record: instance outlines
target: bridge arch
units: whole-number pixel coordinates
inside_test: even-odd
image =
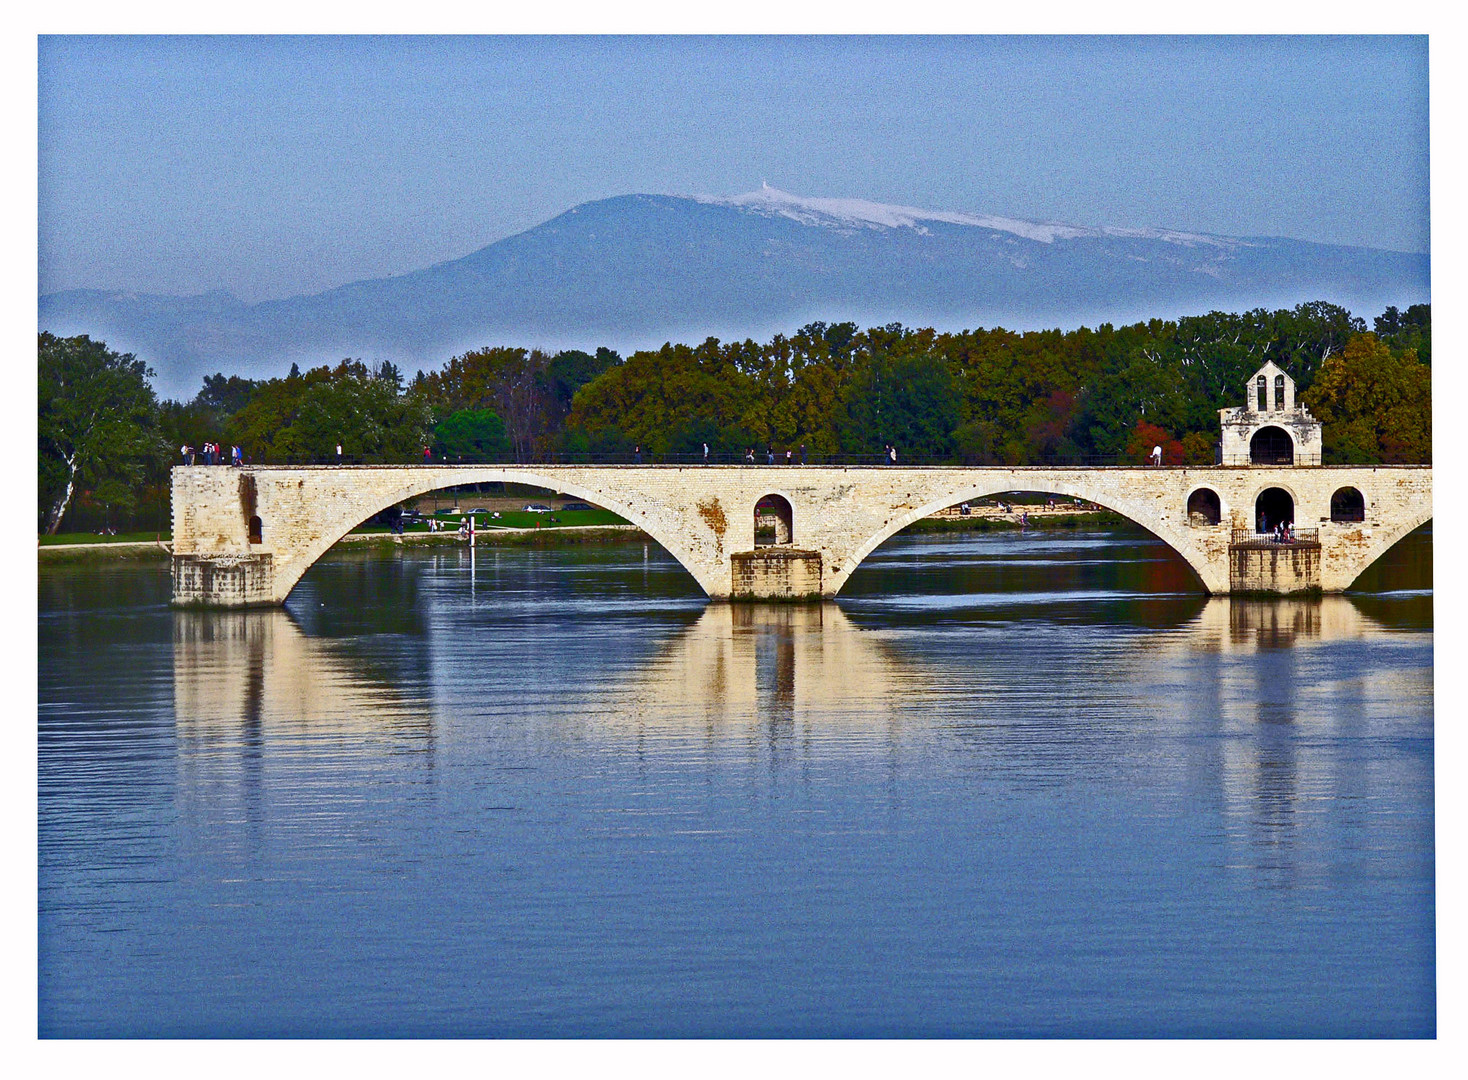
[[[1288,431],[1281,427],[1273,424],[1259,428],[1250,439],[1250,462],[1254,465],[1292,465],[1294,461],[1295,447],[1294,440]]]
[[[910,525],[945,508],[959,503],[1021,490],[1039,492],[1080,499],[1119,514],[1162,541],[1186,562],[1207,593],[1225,593],[1230,590],[1225,568],[1221,579],[1217,571],[1217,563],[1207,558],[1196,535],[1204,530],[1188,527],[1186,510],[1181,507],[1177,519],[1181,525],[1174,526],[1171,519],[1159,521],[1154,509],[1147,505],[1113,498],[1083,482],[1063,481],[1036,478],[1035,487],[1020,488],[1011,483],[988,482],[959,488],[891,521],[860,544],[838,569],[839,579],[832,594],[838,593],[862,562],[883,543]]]
[[[1330,521],[1339,523],[1364,521],[1366,516],[1366,503],[1363,493],[1355,486],[1347,485],[1336,489],[1332,494],[1330,500]]]
[[[699,561],[691,556],[682,536],[607,493],[538,472],[532,468],[496,467],[478,471],[457,473],[449,485],[436,470],[423,469],[423,476],[385,490],[368,492],[337,508],[337,512],[329,522],[319,522],[319,532],[310,542],[298,548],[281,553],[275,568],[275,583],[278,596],[283,601],[313,564],[358,525],[394,505],[448,486],[503,482],[532,485],[567,494],[602,507],[637,525],[679,562],[706,593],[711,593],[716,583],[708,579]]]
[[[792,502],[788,494],[777,490],[772,490],[756,500],[751,512],[755,518],[756,529],[755,536],[755,546],[765,546],[760,540],[758,530],[758,521],[762,508],[767,515],[774,518],[774,533],[773,546],[793,544],[795,537],[795,516]]]
[[[1418,513],[1406,517],[1389,527],[1372,529],[1368,542],[1358,549],[1357,558],[1347,579],[1340,582],[1333,587],[1341,590],[1348,589],[1379,559],[1409,534],[1434,519],[1432,509],[1428,507]]]
[[[1193,526],[1216,526],[1224,519],[1225,507],[1221,497],[1214,487],[1206,485],[1198,485],[1189,492],[1186,501],[1186,508],[1189,524]]]

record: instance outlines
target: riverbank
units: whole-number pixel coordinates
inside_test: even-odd
[[[567,544],[640,542],[652,539],[639,527],[631,524],[547,527],[541,528],[494,528],[478,530],[475,535],[476,546],[547,546]],[[388,548],[409,544],[437,546],[464,546],[467,542],[454,530],[434,533],[424,532],[409,532],[394,534],[385,532],[351,533],[338,542],[357,548],[366,547]]]
[[[38,560],[45,564],[124,560],[151,561],[167,561],[171,555],[170,541],[164,540],[136,540],[98,537],[92,542],[77,542],[43,543],[38,546]]]
[[[969,516],[936,515],[911,524],[904,529],[904,533],[937,533],[961,531],[978,531],[1041,529],[1072,529],[1132,524],[1124,516],[1108,511],[1052,512],[1036,508],[1028,508],[1028,521],[1024,520],[1019,512],[1013,513],[973,514]]]
[[[903,532],[928,533],[1034,529],[1071,529],[1128,524],[1127,519],[1109,511],[1062,512],[1038,507],[1027,508],[1028,521],[1023,521],[1021,512],[976,512],[968,516],[938,514],[909,525]],[[477,545],[551,546],[565,544],[647,542],[652,538],[635,524],[610,524],[480,528],[476,533]],[[99,536],[78,542],[68,538],[42,538],[37,553],[42,562],[59,563],[122,559],[165,562],[171,555],[170,540]],[[454,529],[438,532],[408,531],[399,535],[377,529],[346,534],[338,543],[387,549],[403,545],[457,546],[466,543]]]
[[[638,526],[628,524],[510,527],[482,528],[476,532],[476,545],[547,546],[565,544],[640,542],[651,539]],[[126,559],[146,561],[166,561],[171,555],[171,542],[167,540],[136,540],[113,537],[98,537],[86,542],[44,542],[38,546],[38,557],[44,564]],[[386,549],[405,544],[437,546],[463,546],[465,542],[454,529],[434,533],[414,531],[397,534],[375,530],[347,534],[338,544]]]

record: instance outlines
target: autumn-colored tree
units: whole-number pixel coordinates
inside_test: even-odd
[[[1354,336],[1341,353],[1324,361],[1311,387],[1298,398],[1322,423],[1325,461],[1332,464],[1405,463],[1431,463],[1431,369],[1420,362],[1412,349],[1397,357],[1374,333],[1364,333]]]
[[[1144,421],[1138,421],[1129,438],[1125,449],[1126,457],[1139,463],[1149,460],[1154,447],[1161,446],[1163,453],[1161,462],[1165,465],[1181,465],[1186,463],[1186,453],[1183,443],[1158,426]]]

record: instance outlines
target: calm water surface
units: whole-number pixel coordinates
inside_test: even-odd
[[[311,570],[282,612],[186,613],[169,610],[166,571],[129,565],[42,570],[40,579],[39,1028],[47,1036],[781,1036],[1429,1036],[1435,1032],[1431,535],[1425,530],[1397,547],[1355,598],[1244,603],[1195,595],[1187,568],[1144,533],[1112,531],[898,537],[872,555],[837,603],[806,607],[710,605],[662,550],[637,544],[332,556]]]

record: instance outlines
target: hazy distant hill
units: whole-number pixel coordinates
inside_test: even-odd
[[[1063,326],[1330,300],[1369,318],[1387,307],[1429,300],[1429,256],[1270,238],[1234,238],[1160,230],[1089,228],[883,205],[857,200],[806,199],[769,189],[726,199],[630,195],[580,205],[537,227],[457,259],[402,276],[356,282],[319,294],[247,305],[222,292],[180,298],[84,289],[42,296],[39,327],[62,335],[89,333],[151,362],[165,394],[191,396],[205,373],[279,374],[293,361],[394,359],[409,373],[481,344],[634,348],[710,336],[764,338],[816,319],[966,328]]]

